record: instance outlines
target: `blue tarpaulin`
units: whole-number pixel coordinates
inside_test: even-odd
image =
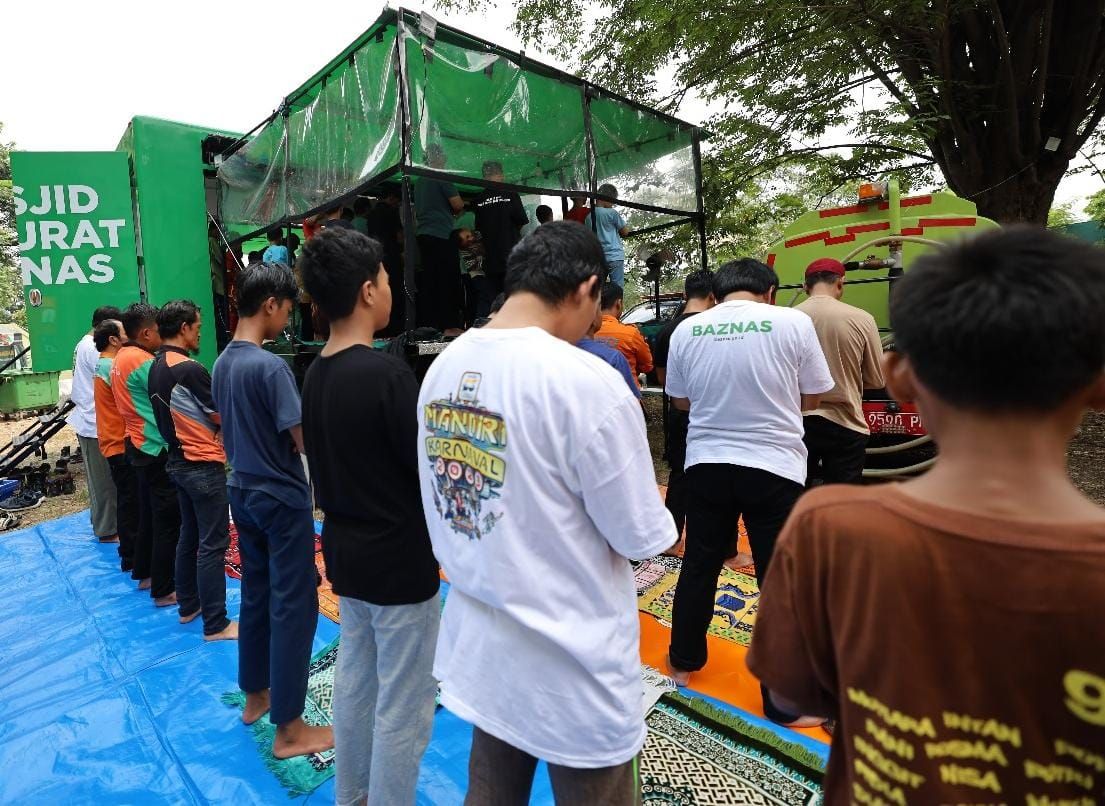
[[[249,731],[240,722],[238,711],[220,703],[221,694],[236,687],[237,643],[203,641],[201,620],[180,626],[175,608],[156,609],[145,591],[139,593],[129,575],[119,572],[116,546],[95,541],[85,512],[0,536],[0,786],[0,803],[142,804],[279,803],[289,800],[286,792],[264,766]],[[441,708],[419,777],[419,804],[460,804],[465,791],[471,727]],[[320,615],[314,650],[324,647],[338,633],[339,626]],[[333,779],[300,801],[322,804],[334,802]],[[236,619],[240,604],[240,582],[226,580],[229,616]],[[553,803],[547,777],[538,772],[532,803]],[[787,731],[787,737],[825,755],[826,746]],[[763,725],[763,721],[741,712],[745,718]]]

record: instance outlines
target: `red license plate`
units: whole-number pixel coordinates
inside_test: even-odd
[[[883,402],[864,402],[863,408],[866,421],[872,434],[922,436],[927,434],[920,414],[914,404],[898,404]]]

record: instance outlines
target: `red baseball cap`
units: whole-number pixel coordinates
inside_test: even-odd
[[[837,260],[832,258],[821,258],[810,263],[806,269],[805,274],[806,277],[821,273],[831,273],[843,278],[846,272],[844,264]]]

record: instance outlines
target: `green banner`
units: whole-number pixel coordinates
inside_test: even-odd
[[[124,307],[140,298],[128,156],[121,152],[13,152],[11,156],[18,242],[34,370],[38,371],[71,370],[75,345],[90,328],[93,309],[104,304]]]

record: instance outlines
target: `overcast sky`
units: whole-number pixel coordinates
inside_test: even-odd
[[[2,43],[0,47],[0,120],[4,125],[3,137],[25,150],[114,150],[131,116],[147,115],[244,133],[266,117],[287,93],[296,88],[368,27],[384,7],[383,3],[343,0],[313,3],[280,0],[188,0],[184,2],[117,0],[14,0],[4,4]],[[479,15],[437,15],[440,20],[508,47],[518,47],[518,39],[509,31],[513,10],[498,10]],[[1102,181],[1090,172],[1064,181],[1057,200],[1077,199],[1076,214],[1082,215],[1082,198],[1102,188]],[[684,110],[683,116],[695,123],[695,105]],[[411,2],[406,7],[420,10],[423,4]]]

